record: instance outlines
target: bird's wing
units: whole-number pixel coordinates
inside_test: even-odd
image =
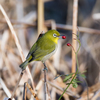
[[[37,49],[37,44],[35,43],[31,48],[26,58],[27,60],[31,55],[32,57],[32,55]]]
[[[44,34],[41,33],[38,37],[38,38],[36,42],[31,48],[26,58],[27,59],[38,49],[37,46],[37,42]]]
[[[30,50],[30,51],[26,59],[30,57],[31,56],[32,56],[32,60],[39,59],[41,60],[43,57],[49,54],[54,51],[56,47],[55,43],[54,43],[51,41],[50,41],[47,39],[44,40],[43,38],[42,40],[38,41],[34,44]]]

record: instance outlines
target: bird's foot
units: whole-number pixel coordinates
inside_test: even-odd
[[[48,71],[48,68],[47,67],[42,70],[45,71],[45,70]]]

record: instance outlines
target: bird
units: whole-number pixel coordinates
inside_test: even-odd
[[[42,62],[45,66],[45,61],[48,59],[56,52],[58,44],[58,39],[62,37],[64,39],[67,37],[60,35],[60,33],[56,30],[52,29],[54,30],[50,30],[48,31],[44,34],[40,34],[40,35],[37,40],[33,45],[30,50],[27,56],[25,61],[19,66],[22,70],[22,71],[26,69],[26,67],[30,62],[35,61],[42,61]]]

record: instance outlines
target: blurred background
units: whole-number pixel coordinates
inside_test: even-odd
[[[72,43],[72,33],[73,11],[73,1],[75,0],[0,0],[0,3],[6,12],[13,26],[16,33],[24,54],[25,56],[26,57],[31,47],[35,42],[37,39],[39,34],[42,31],[46,32],[47,30],[54,29],[58,30],[59,32],[67,37],[65,40],[59,40],[59,44],[58,49],[55,55],[50,58],[46,63],[46,64],[48,68],[47,78],[48,82],[48,89],[51,99],[49,100],[58,100],[58,99],[62,93],[63,92],[55,87],[56,86],[63,89],[66,88],[66,84],[63,84],[63,81],[62,81],[64,77],[54,80],[54,78],[58,75],[67,74],[71,73],[72,67],[72,48],[66,46],[67,43]],[[79,68],[81,73],[82,72],[86,70],[85,74],[89,90],[89,96],[91,100],[100,100],[100,45],[100,0],[79,0],[78,3],[78,13],[77,24],[79,28],[80,34],[81,47],[79,52],[78,55],[79,64],[80,68]],[[5,19],[1,11],[0,14],[0,100],[3,100],[7,95],[6,91],[4,89],[5,86],[9,91],[9,93],[12,93],[17,81],[20,74],[21,70],[19,66],[22,62],[20,54],[16,45],[13,37]],[[79,80],[83,82],[79,84],[79,86],[73,91],[70,87],[69,89],[70,93],[64,95],[62,99],[63,100],[77,100],[77,95],[80,96],[80,100],[87,100],[87,93],[86,91],[87,87],[85,81],[81,78],[79,76]],[[30,71],[34,82],[36,88],[40,82],[43,78],[43,64],[40,62],[32,62],[29,66]],[[24,87],[24,83],[27,82],[31,85],[30,79],[27,76],[25,73],[21,80],[18,88],[15,94],[15,100],[22,100],[23,93]],[[42,82],[39,88],[37,88],[37,95],[39,99],[39,100],[43,100],[43,82]],[[34,97],[32,95],[28,89],[27,90],[27,96],[26,94],[27,99],[25,100],[33,100]],[[2,83],[6,85],[3,87]]]

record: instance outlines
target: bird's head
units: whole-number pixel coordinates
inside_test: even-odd
[[[45,35],[47,38],[51,40],[57,44],[58,43],[58,39],[61,38],[62,34],[61,36],[60,33],[58,31],[54,30],[50,30],[46,32]]]

